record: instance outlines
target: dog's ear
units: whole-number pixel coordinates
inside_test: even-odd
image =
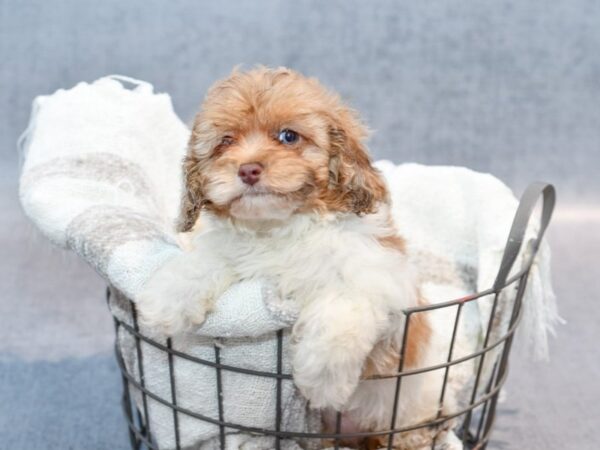
[[[203,193],[203,167],[206,163],[210,148],[214,145],[214,133],[211,128],[209,122],[205,119],[204,114],[201,110],[195,117],[191,128],[191,132],[188,144],[187,153],[182,164],[183,179],[182,194],[179,217],[176,226],[178,232],[186,232],[191,231],[198,219],[201,210],[204,205],[205,201]]]
[[[189,232],[193,227],[198,219],[203,202],[202,187],[200,172],[200,161],[194,155],[192,150],[190,149],[183,162],[183,184],[181,204],[180,209],[180,213],[177,224],[177,231],[182,232]]]
[[[369,154],[363,142],[368,133],[354,112],[344,108],[332,122],[329,129],[330,149],[329,174],[329,188],[334,192],[338,202],[342,203],[345,209],[360,215],[375,212],[377,203],[388,201],[388,194],[386,186],[379,171],[373,167]]]

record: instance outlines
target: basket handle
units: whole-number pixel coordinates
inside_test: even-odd
[[[493,291],[497,291],[504,287],[508,276],[520,251],[525,237],[525,233],[532,214],[540,196],[542,196],[542,209],[539,232],[532,242],[532,250],[530,261],[535,257],[544,234],[549,224],[554,208],[556,200],[556,193],[553,185],[543,182],[535,182],[529,185],[521,197],[519,205],[514,218],[496,279],[493,286]]]

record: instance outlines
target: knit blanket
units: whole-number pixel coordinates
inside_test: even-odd
[[[190,131],[175,114],[168,94],[154,94],[152,85],[125,77],[111,76],[39,97],[34,101],[30,124],[22,138],[23,162],[20,184],[20,201],[26,214],[46,237],[59,246],[76,252],[114,288],[110,307],[115,315],[129,324],[129,298],[134,300],[154,271],[181,251],[174,226],[182,188],[181,165]],[[377,163],[391,190],[394,218],[407,243],[408,254],[419,268],[422,284],[431,301],[447,301],[459,293],[469,293],[491,287],[498,270],[510,226],[518,202],[508,188],[493,176],[457,167],[429,167],[416,164],[395,165],[387,160]],[[177,350],[214,362],[216,344],[221,362],[254,370],[272,372],[276,369],[276,332],[283,330],[283,372],[291,372],[286,352],[289,329],[298,313],[293,302],[273,297],[268,283],[249,280],[232,286],[216,303],[216,308],[198,330],[175,338],[173,344]],[[224,421],[260,428],[275,428],[275,379],[222,371]],[[520,340],[539,357],[548,356],[547,339],[559,319],[550,281],[548,245],[543,243],[531,272],[524,302],[524,323]],[[178,358],[174,367],[178,405],[213,419],[219,419],[215,369]],[[316,431],[319,419],[310,412],[290,380],[285,380],[282,387],[283,431]],[[145,388],[168,401],[172,399],[165,353],[143,343]],[[207,449],[216,448],[220,427],[179,414],[180,446]],[[157,401],[148,399],[149,427],[160,448],[175,448],[173,411]],[[128,373],[139,381],[140,375],[134,339],[122,329],[117,337]],[[227,448],[272,448],[272,441],[228,429]],[[490,313],[490,299],[479,300],[469,319],[475,342],[485,330]],[[498,330],[506,324],[510,306],[500,303]],[[140,392],[132,393],[139,409],[143,410]],[[296,442],[285,441],[282,448],[298,448]]]

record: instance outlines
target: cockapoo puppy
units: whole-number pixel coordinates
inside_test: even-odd
[[[403,244],[390,215],[390,199],[383,178],[373,166],[364,143],[366,130],[354,111],[316,81],[284,68],[270,69],[260,67],[246,72],[237,71],[211,88],[195,121],[184,166],[185,186],[179,230],[186,233],[195,227],[202,210],[203,231],[194,236],[194,250],[170,261],[152,277],[137,302],[143,323],[171,335],[203,322],[214,302],[231,284],[243,279],[259,278],[272,280],[283,298],[293,298],[300,306],[300,315],[293,329],[291,354],[294,382],[313,407],[329,411],[343,411],[342,432],[383,430],[390,427],[396,381],[392,378],[359,383],[360,378],[397,372],[405,320],[402,310],[422,304],[416,279],[404,253]],[[424,375],[404,378],[402,399],[398,404],[397,427],[435,414],[437,403],[432,396],[433,410],[422,407]],[[422,362],[431,334],[431,325],[422,313],[411,318],[403,368],[412,369]],[[395,436],[397,448],[418,448],[413,437]]]

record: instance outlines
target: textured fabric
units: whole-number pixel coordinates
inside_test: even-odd
[[[131,91],[124,88],[119,81],[104,77],[93,84],[81,83],[67,91],[59,90],[54,95],[38,97],[34,102],[30,130],[27,137],[20,189],[21,202],[26,213],[49,239],[57,245],[74,250],[115,286],[133,297],[147,278],[160,264],[177,253],[172,223],[177,211],[181,181],[180,161],[185,150],[188,131],[173,112],[169,96],[162,94],[154,95],[150,85],[141,82]]]
[[[461,285],[468,292],[483,291],[492,287],[497,274],[518,202],[509,189],[495,177],[459,167],[429,166],[414,164],[395,165],[387,160],[376,163],[385,176],[392,194],[394,219],[406,240],[407,250],[418,267],[423,283]],[[526,350],[539,360],[548,359],[548,336],[553,333],[557,324],[561,323],[551,282],[550,267],[550,250],[547,242],[543,241],[529,276],[528,286],[524,300],[523,326],[519,329]],[[493,331],[492,340],[506,330],[512,307],[512,295],[499,302],[498,321]],[[477,302],[480,312],[482,333],[486,330],[492,306],[492,298],[488,297]],[[526,236],[525,243],[537,234],[538,228],[536,220],[532,219]],[[522,261],[528,256],[525,244],[519,259],[515,262],[511,274],[520,270]]]
[[[263,288],[258,282],[235,285],[219,299],[214,310],[198,333],[188,332],[173,337],[172,344],[176,350],[215,364],[218,350],[220,363],[256,371],[277,373],[277,341],[276,330],[289,327],[290,323],[274,321],[263,300]],[[271,429],[275,429],[276,393],[276,379],[225,370],[221,371],[222,397],[217,396],[217,370],[213,367],[175,356],[173,365],[178,406],[215,420],[219,419],[219,400],[223,401],[223,420],[237,425]],[[306,401],[299,394],[291,381],[283,380],[281,430],[298,432],[317,431],[320,422],[319,415],[308,411]],[[171,388],[167,353],[142,342],[141,347],[145,386],[151,392],[171,403]],[[197,446],[202,450],[216,448],[220,427],[179,413],[180,444],[184,447]],[[175,428],[172,410],[153,399],[148,397],[147,404],[151,432],[161,449],[175,448]],[[139,363],[135,340],[129,332],[121,328],[118,334],[118,341],[127,371],[140,381]],[[132,326],[129,301],[115,291],[110,302],[111,310],[116,317]],[[227,439],[227,449],[239,449],[237,442],[245,442],[247,448],[273,448],[273,441],[269,441],[270,447],[251,447],[265,441],[249,436],[238,435]],[[291,372],[287,349],[290,331],[285,331],[282,340],[283,357],[282,369],[286,374]],[[141,394],[134,390],[133,395],[140,411],[144,412]],[[282,442],[282,449],[297,449],[295,442]],[[152,333],[141,326],[140,331],[145,334]],[[156,337],[164,346],[164,338]],[[228,434],[238,434],[233,430],[228,430]]]
[[[36,99],[28,135],[20,191],[23,209],[46,236],[56,244],[74,250],[123,294],[133,299],[153,271],[179,251],[172,227],[179,203],[180,163],[189,131],[174,114],[167,94],[153,94],[150,84],[135,82],[136,88],[130,92],[113,78],[103,78],[92,84],[81,83],[72,89]],[[390,186],[396,221],[408,244],[409,254],[419,266],[426,291],[440,293],[433,301],[450,300],[442,293],[469,292],[489,286],[496,273],[517,202],[507,188],[495,178],[460,168],[378,163]],[[214,338],[223,337],[223,358],[232,364],[274,371],[274,330],[288,327],[294,320],[294,310],[265,294],[269,287],[254,281],[234,286],[218,301],[216,311],[198,331],[175,340],[176,347],[206,359],[214,358]],[[232,375],[223,381],[232,394],[229,421],[256,426],[258,416],[266,427],[273,427],[273,382]],[[535,350],[543,357],[547,333],[558,319],[547,269],[548,255],[545,249],[532,275],[535,299],[529,294],[524,302]],[[198,367],[182,363],[176,370],[178,395],[192,409],[202,404],[203,414],[217,418],[215,375],[212,369],[197,374]],[[145,362],[147,388],[168,400],[170,393],[164,355],[148,347]],[[172,413],[154,401],[150,406],[151,428],[162,448],[173,447]],[[288,426],[298,430],[310,427],[306,406],[290,383],[283,397]],[[190,420],[182,420],[184,445],[191,445],[214,437],[219,429]],[[128,371],[139,378],[133,341],[123,332],[119,338]],[[490,301],[481,301],[471,320],[474,324],[473,342],[487,326]],[[505,328],[511,302],[502,302],[497,332]],[[116,315],[124,312],[125,300],[112,304]],[[230,308],[238,302],[246,308]],[[235,313],[246,314],[243,321]],[[289,371],[287,358],[283,369]]]

